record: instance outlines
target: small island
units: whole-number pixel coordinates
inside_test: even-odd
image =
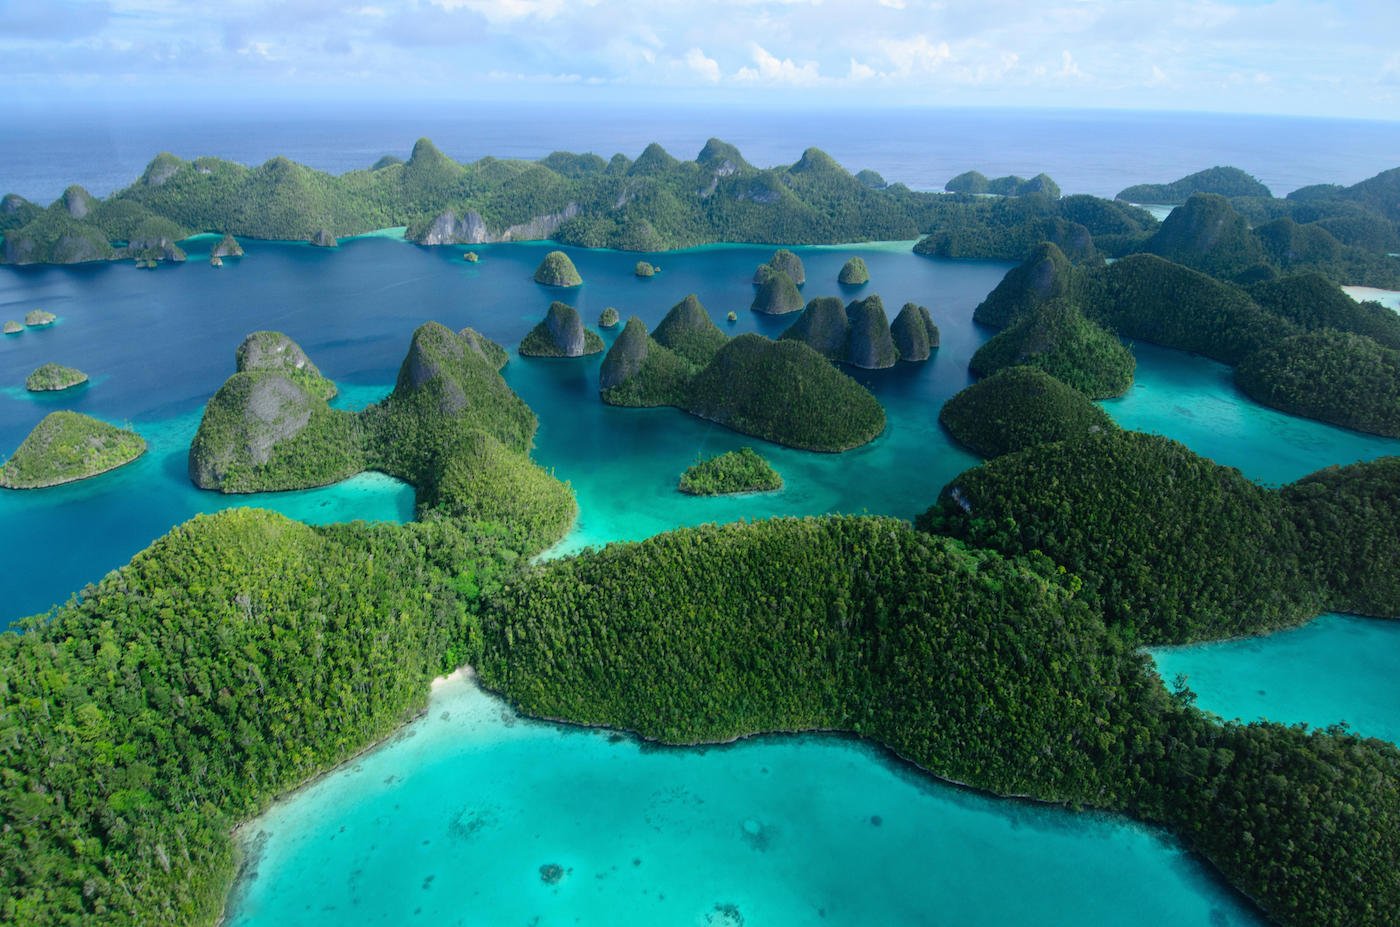
[[[907,362],[922,362],[927,360],[940,345],[941,335],[927,307],[907,301],[890,326],[891,336],[900,360]]]
[[[576,308],[560,301],[554,301],[547,310],[546,318],[532,329],[521,342],[518,350],[522,356],[571,358],[598,353],[604,351],[604,343],[599,335],[586,329]]]
[[[480,262],[480,257],[478,253],[474,251],[468,251],[464,253],[463,258],[466,262],[474,264]]]
[[[96,476],[134,461],[146,451],[148,445],[140,435],[76,412],[56,411],[41,420],[6,463],[0,467],[0,486],[12,489],[34,489],[60,485]]]
[[[649,278],[654,276],[657,271],[656,267],[647,261],[637,261],[634,267],[634,275],[639,278]]]
[[[678,487],[681,492],[692,495],[722,495],[774,491],[782,488],[782,478],[763,457],[749,446],[711,458],[701,460],[687,469],[681,476]]]
[[[240,257],[244,256],[244,249],[231,234],[225,233],[218,244],[211,250],[211,260],[215,258]]]
[[[26,379],[26,390],[33,392],[61,391],[88,382],[88,375],[79,370],[54,363],[46,363],[32,372]]]
[[[600,328],[607,329],[611,329],[617,326],[620,320],[620,313],[615,307],[609,306],[604,308],[599,318],[598,324]]]
[[[757,292],[750,307],[751,311],[767,314],[785,314],[798,311],[803,308],[803,303],[796,284],[786,271],[773,269],[770,265],[760,265],[756,276]]]
[[[0,329],[4,334],[9,335],[19,334],[23,332],[24,327],[20,322],[13,320],[6,320]]]
[[[863,259],[857,256],[849,259],[843,266],[838,275],[838,283],[845,286],[859,286],[868,283],[870,278],[867,265]]]
[[[309,242],[312,246],[322,248],[337,248],[339,243],[335,235],[325,228],[321,228],[312,235]]]
[[[57,316],[50,312],[42,310],[32,310],[27,312],[24,318],[24,324],[28,327],[34,328],[51,326],[56,320]]]
[[[583,281],[571,259],[563,251],[552,251],[545,256],[536,270],[533,278],[537,283],[547,286],[566,288],[581,286]]]
[[[778,249],[767,262],[759,266],[755,273],[754,280],[755,285],[761,285],[766,277],[765,270],[780,271],[786,274],[796,286],[801,287],[805,282],[805,268],[799,256],[789,249]]]

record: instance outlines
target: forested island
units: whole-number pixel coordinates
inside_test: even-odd
[[[764,458],[750,446],[699,461],[682,474],[678,485],[679,491],[692,495],[724,495],[742,493],[772,491],[782,488],[782,478]]]
[[[125,465],[140,457],[147,449],[146,441],[133,431],[117,427],[85,415],[69,411],[56,411],[48,415],[38,423],[13,454],[0,468],[0,486],[12,489],[36,489],[69,483],[93,477]]]

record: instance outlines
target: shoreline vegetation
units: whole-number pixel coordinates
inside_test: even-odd
[[[134,183],[102,200],[73,185],[47,208],[10,193],[0,203],[3,261],[10,263],[71,263],[135,258],[144,265],[185,259],[177,243],[199,232],[222,235],[221,247],[239,248],[236,238],[305,241],[321,245],[386,228],[404,228],[407,239],[426,246],[548,239],[566,246],[659,252],[720,242],[820,245],[917,239],[916,252],[938,256],[1022,260],[1042,241],[1054,242],[1077,263],[1145,251],[1167,255],[1191,246],[1189,212],[1224,213],[1230,241],[1209,248],[1236,275],[1316,270],[1341,285],[1400,286],[1400,269],[1388,255],[1400,249],[1400,207],[1395,206],[1400,167],[1351,186],[1310,186],[1279,199],[1238,168],[1213,168],[1155,190],[1179,208],[1163,223],[1126,201],[1133,187],[1111,200],[1082,194],[1064,195],[1050,177],[989,179],[973,171],[952,179],[943,193],[921,192],[849,171],[819,149],[808,147],[793,164],[760,168],[748,163],[734,146],[712,137],[692,161],[679,160],[653,142],[636,158],[557,152],[535,162],[492,158],[461,164],[420,138],[408,159],[382,159],[371,168],[333,176],[277,156],[255,168],[209,156],[186,160],[161,152]]]
[[[410,159],[335,179],[277,158],[260,168],[160,155],[136,185],[101,203],[74,187],[50,210],[5,198],[6,260],[113,254],[107,229],[122,221],[140,260],[174,259],[172,234],[205,227],[244,237],[289,230],[330,241],[364,223],[408,226],[424,244],[519,236],[643,250],[705,234],[758,232],[787,243],[832,232],[898,239],[931,228],[919,253],[1023,259],[979,308],[977,319],[1025,336],[995,373],[948,403],[946,427],[996,456],[928,493],[932,506],[916,525],[894,518],[831,515],[683,528],[538,564],[578,515],[571,489],[529,459],[538,419],[500,376],[509,352],[470,329],[418,328],[390,397],[356,414],[329,407],[335,387],[285,334],[257,331],[237,349],[235,372],[210,401],[188,457],[192,481],[220,492],[294,488],[329,475],[379,469],[414,485],[416,522],[312,527],[260,509],[233,509],[188,520],[69,602],[0,636],[1,921],[22,923],[215,924],[238,870],[233,831],[282,796],[391,736],[424,709],[434,679],[465,665],[524,714],[625,730],[662,743],[715,743],[782,730],[843,732],[878,744],[936,777],[992,794],[1113,812],[1166,829],[1284,927],[1387,927],[1400,897],[1400,748],[1345,730],[1220,722],[1195,708],[1189,688],[1165,686],[1140,647],[1158,641],[1209,640],[1296,624],[1326,609],[1399,618],[1400,457],[1320,471],[1279,489],[1265,489],[1165,438],[1104,427],[1085,402],[1121,387],[1133,368],[1104,330],[1244,364],[1255,353],[1327,338],[1329,366],[1354,338],[1392,353],[1390,327],[1370,309],[1313,298],[1336,289],[1338,273],[1383,278],[1368,249],[1395,231],[1385,198],[1400,169],[1347,188],[1297,191],[1285,201],[1219,192],[1232,173],[1192,180],[1189,200],[1163,223],[1114,201],[1062,196],[1049,178],[959,178],[971,192],[941,196],[858,180],[813,148],[791,167],[761,172],[715,139],[690,163],[650,145],[636,161],[558,154],[537,162],[454,163],[423,141]],[[602,361],[601,397],[618,405],[673,405],[749,434],[821,451],[869,442],[885,427],[879,402],[804,340],[725,335],[692,295],[651,331],[632,317]],[[872,296],[853,304],[872,332],[861,366],[892,364],[901,351]],[[758,308],[788,311],[802,270],[779,251],[755,276],[775,297]],[[924,357],[938,341],[929,313],[911,303],[898,336]],[[549,343],[583,324],[560,302]],[[366,210],[370,194],[417,217]],[[1023,408],[1058,420],[1024,429]]]

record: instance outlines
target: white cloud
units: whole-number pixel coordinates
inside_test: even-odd
[[[577,4],[559,0],[428,0],[432,5],[448,11],[464,9],[480,14],[493,24],[508,23],[524,19],[550,21]],[[587,5],[591,6],[595,3],[584,1]]]
[[[1065,78],[1082,78],[1086,77],[1079,67],[1072,54],[1069,50],[1063,50],[1061,54],[1061,67],[1059,72],[1059,76]]]
[[[709,83],[718,83],[721,77],[721,71],[719,63],[714,59],[706,56],[700,48],[691,48],[686,53],[683,60],[687,67],[699,77]]]
[[[790,58],[779,59],[757,43],[750,43],[750,50],[755,67],[742,67],[734,75],[735,79],[742,82],[752,82],[801,86],[809,86],[817,83],[820,79],[819,65],[813,61],[807,61],[799,64]]]
[[[952,51],[947,41],[934,43],[925,34],[919,34],[907,39],[889,39],[879,42],[878,46],[892,66],[893,74],[902,77],[909,77],[934,71],[952,58]]]
[[[852,81],[864,81],[876,77],[878,73],[874,68],[869,65],[852,58],[850,64],[848,75],[848,79]]]

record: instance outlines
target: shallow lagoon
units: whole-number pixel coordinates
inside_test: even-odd
[[[1285,723],[1304,723],[1316,728],[1344,722],[1357,733],[1400,743],[1400,622],[1330,614],[1301,627],[1260,637],[1150,650],[1159,672],[1168,685],[1183,674],[1200,708],[1226,718],[1248,722],[1266,718]]]
[[[655,749],[605,731],[570,728],[518,718],[505,704],[459,677],[436,688],[427,714],[390,742],[277,806],[241,832],[254,869],[231,901],[229,927],[362,924],[713,925],[775,925],[1103,925],[1131,921],[1144,927],[1257,925],[1263,922],[1174,843],[1121,819],[993,799],[929,780],[868,745],[832,736],[770,737],[711,749]],[[564,870],[556,885],[543,880],[541,866]]]

